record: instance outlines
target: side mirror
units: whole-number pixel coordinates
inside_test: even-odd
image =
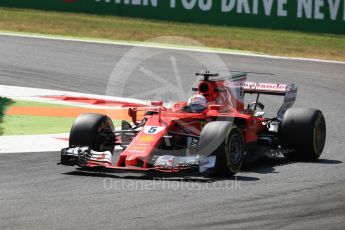
[[[264,104],[263,104],[260,102],[254,102],[250,104],[249,104],[247,108],[252,110],[256,110],[254,109],[258,108],[262,110],[264,110],[265,107]]]
[[[255,117],[259,117],[262,118],[264,116],[265,112],[261,111],[256,111],[253,116]]]

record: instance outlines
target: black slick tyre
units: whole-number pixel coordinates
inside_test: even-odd
[[[114,136],[113,132],[114,130],[114,126],[112,120],[108,116],[100,114],[89,113],[85,113],[80,115],[75,121],[72,126],[70,133],[69,142],[69,147],[78,146],[86,146],[90,147],[93,151],[109,151],[113,152],[114,148]]]
[[[236,174],[240,169],[242,165],[244,158],[244,151],[245,149],[243,137],[240,129],[235,126],[230,122],[222,121],[215,121],[207,124],[203,129],[200,136],[199,145],[199,154],[203,156],[216,156],[215,168],[210,174],[218,176],[232,176]]]
[[[293,151],[286,154],[284,156],[291,160],[312,161],[316,160],[320,157],[325,145],[326,137],[326,124],[324,116],[320,110],[312,109],[298,108],[294,108],[286,111],[280,129],[281,141],[284,148],[293,149]]]

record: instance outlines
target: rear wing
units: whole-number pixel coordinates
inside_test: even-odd
[[[255,93],[273,95],[279,95],[284,96],[287,92],[288,90],[286,89],[293,87],[293,84],[289,85],[288,84],[270,83],[248,82],[244,81],[246,82],[242,82],[243,90],[244,88],[244,93]]]
[[[242,102],[245,94],[258,94],[258,95],[262,94],[271,95],[284,96],[284,100],[282,104],[277,113],[277,119],[282,120],[286,111],[291,108],[295,101],[297,96],[297,87],[293,84],[269,83],[252,82],[246,81],[247,73],[240,73],[233,75],[229,78],[231,82],[228,86],[230,86],[242,89],[239,93],[235,94],[237,98]]]
[[[239,86],[243,87],[244,93],[255,93],[262,94],[275,95],[279,95],[283,96],[287,93],[287,89],[292,87],[293,89],[294,85],[292,84],[287,84],[273,83],[269,83],[251,82],[247,81],[247,73],[245,72],[238,72],[240,73],[232,74],[229,78],[229,79],[232,83],[228,85]]]
[[[260,94],[273,95],[284,96],[284,99],[283,103],[279,109],[277,113],[277,119],[282,120],[286,111],[293,106],[297,96],[297,91],[298,87],[293,84],[289,84],[269,83],[259,83],[247,82],[243,82],[242,86],[244,90],[244,93],[251,93]]]

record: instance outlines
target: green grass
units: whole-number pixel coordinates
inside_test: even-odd
[[[7,31],[25,32],[69,36],[98,38],[116,40],[144,41],[161,36],[182,36],[194,39],[209,47],[252,51],[260,53],[277,55],[340,60],[345,61],[345,35],[319,34],[277,30],[246,28],[191,24],[139,19],[111,16],[102,16],[82,14],[51,12],[24,9],[0,8],[0,30]],[[180,44],[180,41],[171,40],[164,41],[168,43]]]
[[[76,118],[54,117],[36,116],[12,115],[8,115],[4,117],[4,121],[2,125],[3,129],[3,135],[17,135],[40,134],[48,134],[61,133],[65,133],[69,132],[72,125],[75,119]]]

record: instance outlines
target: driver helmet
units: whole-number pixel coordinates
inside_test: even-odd
[[[207,101],[205,97],[201,95],[197,94],[189,98],[188,102],[188,106],[192,111],[193,112],[203,112],[207,107]]]

